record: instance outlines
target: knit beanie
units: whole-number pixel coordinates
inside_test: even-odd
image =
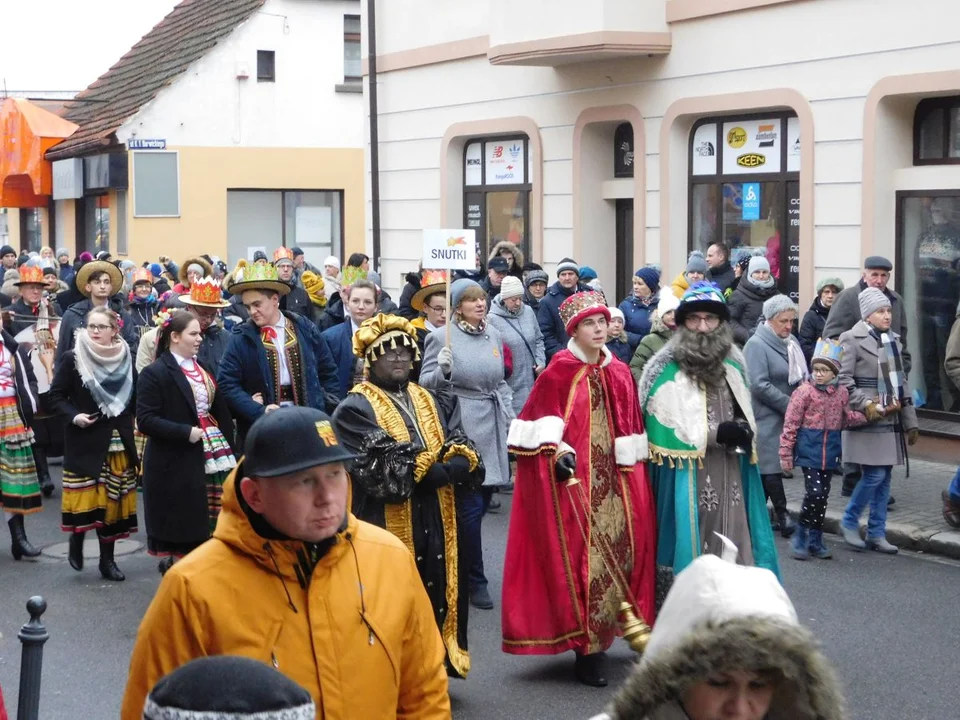
[[[295,682],[268,665],[245,657],[221,655],[198,658],[187,663],[161,679],[152,689],[143,709],[143,720],[187,720],[200,717],[208,718],[221,717],[242,720],[246,718],[261,720],[315,720],[316,709],[310,694]]]
[[[151,263],[149,266],[150,273],[154,278],[158,278],[162,275],[163,269],[159,263]]]
[[[522,282],[525,288],[529,289],[530,285],[537,282],[542,282],[547,285],[549,281],[549,277],[545,271],[541,270],[533,270],[528,272],[526,279]]]
[[[690,254],[686,268],[685,273],[695,272],[706,275],[707,271],[707,264],[701,252],[697,251],[694,251]]]
[[[459,305],[466,290],[471,287],[482,287],[476,282],[466,278],[461,278],[453,282],[450,286],[451,307],[455,312]]]
[[[84,251],[79,255],[79,259],[82,263],[91,262],[94,260],[93,256],[90,252]],[[2,248],[0,248],[0,251],[2,251]]]
[[[0,258],[8,254],[12,254],[16,255],[17,254],[15,250],[12,246],[8,245],[3,245],[0,249]]]
[[[379,273],[375,271],[368,271],[366,279],[376,285],[378,289],[382,288],[382,282],[381,277]]]
[[[341,266],[338,258],[334,256],[328,256],[324,261],[324,266],[334,266],[339,270]]]
[[[762,307],[765,320],[771,320],[781,313],[787,311],[792,311],[797,312],[798,308],[788,295],[778,294],[771,297],[764,302]]]
[[[580,282],[586,284],[593,280],[598,278],[598,274],[592,267],[588,266],[580,266],[579,278]]]
[[[680,305],[680,301],[673,292],[661,294],[657,309],[659,317],[662,318],[668,313],[672,311],[676,311]]]
[[[557,273],[558,277],[561,272],[569,270],[575,272],[579,277],[580,273],[580,268],[576,261],[570,258],[564,258],[557,264]]]
[[[754,272],[765,270],[770,273],[770,265],[767,259],[762,256],[752,256],[749,262],[747,274],[750,278]]]
[[[642,280],[651,291],[652,293],[656,293],[659,288],[660,278],[660,274],[655,268],[649,267],[643,267],[636,271],[635,276]]]
[[[838,292],[843,291],[845,286],[842,280],[837,277],[827,277],[819,281],[816,286],[816,293],[818,297],[826,287],[831,286],[835,287]]]
[[[880,289],[869,287],[859,293],[858,298],[861,316],[864,321],[877,311],[885,307],[892,307],[891,301]]]
[[[63,256],[67,256],[69,260],[70,253],[67,248],[63,247],[61,248],[57,248],[55,258],[58,259]]]
[[[499,294],[502,300],[523,296],[524,292],[523,285],[519,278],[507,275],[503,280],[501,285]]]
[[[622,321],[626,321],[623,312],[617,307],[611,306],[608,308],[610,315],[611,321],[618,319]]]

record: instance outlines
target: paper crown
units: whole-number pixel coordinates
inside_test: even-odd
[[[363,279],[367,279],[367,271],[355,266],[345,266],[342,271],[342,287],[348,287],[359,280]]]
[[[190,288],[190,298],[193,302],[208,305],[218,305],[222,303],[220,287],[216,280],[212,276],[208,276],[193,283]]]
[[[577,293],[564,300],[559,309],[559,314],[568,334],[572,336],[573,332],[578,324],[588,316],[596,314],[603,314],[609,323],[610,313],[603,295],[596,292],[588,291]]]
[[[43,270],[42,267],[25,264],[20,268],[19,275],[19,280],[15,285],[32,284],[44,284]]]
[[[274,265],[286,259],[292,263],[294,258],[293,250],[285,247],[279,247],[274,253],[273,257]]]
[[[411,299],[411,307],[419,311],[423,311],[427,299],[432,295],[446,287],[447,279],[448,274],[446,270],[438,269],[421,269],[420,288]]]
[[[824,362],[830,365],[836,373],[839,373],[843,355],[843,345],[837,341],[828,339],[821,339],[817,341],[813,355],[811,359],[811,364],[818,362]]]
[[[153,281],[153,277],[148,268],[141,267],[136,269],[133,274],[131,280],[133,285],[143,282],[148,283],[152,285]]]
[[[256,289],[267,289],[286,295],[290,290],[290,286],[279,279],[277,268],[269,263],[260,263],[248,264],[245,260],[241,260],[234,271],[233,281],[228,290],[231,294]]]
[[[447,271],[440,269],[423,269],[421,272],[421,279],[420,281],[421,289],[430,285],[445,284],[447,279]]]

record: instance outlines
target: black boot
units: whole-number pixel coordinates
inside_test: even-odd
[[[50,475],[46,452],[42,449],[34,445],[33,450],[38,480],[43,496],[47,498],[51,497],[55,490],[55,485]]]
[[[575,673],[578,680],[583,684],[594,687],[606,687],[608,683],[606,677],[606,653],[600,652],[586,655],[576,654],[575,669]]]
[[[168,556],[161,559],[158,564],[158,569],[161,575],[165,575],[166,572],[172,567],[176,560],[173,556]]]
[[[102,578],[117,582],[125,580],[125,576],[120,570],[114,560],[114,552],[115,542],[100,539],[100,553],[99,568]]]
[[[794,522],[787,511],[787,503],[781,474],[771,474],[762,476],[765,493],[772,503],[782,537],[789,538],[794,534],[796,527]]]
[[[69,550],[68,555],[68,560],[70,565],[75,571],[82,571],[84,563],[83,553],[83,549],[85,534],[83,531],[76,533],[72,533],[69,538],[68,545]]]
[[[32,558],[39,556],[42,552],[33,546],[29,541],[25,533],[24,524],[24,517],[20,514],[15,514],[8,521],[11,537],[11,551],[14,559],[18,561],[23,557]]]

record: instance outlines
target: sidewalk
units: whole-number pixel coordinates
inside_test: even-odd
[[[910,478],[905,478],[905,467],[894,467],[891,494],[897,499],[887,517],[887,539],[901,548],[938,554],[960,559],[960,530],[951,528],[943,519],[941,493],[946,488],[956,471],[956,466],[916,460],[910,460]],[[832,482],[831,493],[824,526],[826,532],[839,534],[839,522],[845,509],[847,498],[841,497],[842,477],[835,476]],[[794,470],[794,479],[784,479],[789,511],[796,517],[799,513],[803,495],[803,478],[799,469]],[[861,521],[861,527],[865,526],[867,517],[866,511]]]

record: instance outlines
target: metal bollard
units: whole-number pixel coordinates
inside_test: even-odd
[[[39,707],[42,665],[43,645],[50,636],[40,618],[47,608],[47,602],[40,596],[35,596],[30,598],[26,604],[30,619],[21,629],[18,634],[22,647],[17,720],[39,720]]]

